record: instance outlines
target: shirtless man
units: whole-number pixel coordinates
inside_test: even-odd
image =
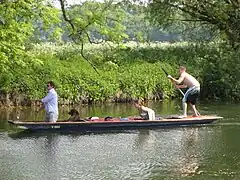
[[[175,84],[177,84],[184,83],[181,85],[176,85],[176,88],[185,88],[187,87],[188,89],[185,94],[182,100],[183,108],[183,117],[186,117],[187,115],[187,104],[188,102],[191,106],[194,112],[194,116],[198,116],[200,115],[196,108],[195,103],[196,105],[196,101],[200,93],[200,83],[191,75],[186,72],[186,68],[182,66],[181,65],[179,69],[180,75],[179,79],[176,79],[171,76],[172,75],[168,75],[168,78],[172,80]]]

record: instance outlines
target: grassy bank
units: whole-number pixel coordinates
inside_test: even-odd
[[[235,52],[229,51],[214,44],[200,45],[191,45],[187,43],[165,44],[157,43],[159,44],[127,44],[123,46],[93,45],[85,45],[85,54],[97,68],[98,74],[87,61],[83,59],[80,53],[80,47],[69,44],[58,45],[54,44],[45,44],[29,46],[28,52],[34,60],[28,63],[23,66],[13,65],[10,71],[1,74],[1,101],[2,105],[8,104],[19,105],[29,105],[34,104],[35,100],[42,98],[46,92],[46,82],[51,79],[56,83],[58,92],[60,99],[60,104],[83,103],[104,102],[108,101],[115,102],[122,102],[131,100],[132,98],[159,99],[166,97],[175,97],[180,96],[163,73],[160,67],[163,67],[170,73],[177,76],[177,69],[178,65],[185,65],[192,74],[198,78],[202,86],[202,91],[201,98],[204,99],[232,100],[239,101],[240,97],[239,89],[240,85],[239,76],[239,52]]]

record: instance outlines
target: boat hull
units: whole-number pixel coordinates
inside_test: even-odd
[[[148,120],[137,120],[128,118],[118,119],[114,119],[106,121],[102,119],[92,121],[80,122],[60,122],[60,121],[55,123],[47,122],[28,122],[14,121],[10,120],[8,121],[9,123],[22,129],[34,131],[81,131],[79,132],[97,131],[120,130],[137,129],[143,128],[148,129],[154,128],[173,127],[189,126],[198,125],[202,125],[211,123],[222,118],[223,117],[215,116],[202,116],[200,117],[195,117],[179,119],[164,119],[152,121]]]

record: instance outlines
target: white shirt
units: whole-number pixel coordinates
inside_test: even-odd
[[[147,107],[143,106],[141,106],[141,109],[144,111],[148,113],[149,120],[155,120],[155,112],[151,109]]]
[[[48,113],[52,112],[56,114],[58,114],[58,97],[56,92],[55,89],[51,88],[53,89],[49,90],[47,96],[45,97],[41,100],[44,104],[46,112]]]

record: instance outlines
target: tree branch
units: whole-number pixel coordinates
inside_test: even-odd
[[[90,64],[95,71],[99,74],[99,73],[96,68],[91,62],[84,54],[84,44],[82,39],[82,35],[83,29],[79,29],[76,31],[76,28],[73,23],[72,20],[67,17],[66,12],[65,5],[64,1],[66,0],[59,0],[61,7],[62,12],[64,20],[68,23],[69,23],[73,31],[70,35],[71,38],[75,44],[79,44],[78,43],[75,39],[75,35],[77,35],[78,39],[80,40],[81,50],[80,52],[82,57]],[[90,25],[91,25],[92,22],[90,22],[84,27],[86,28]],[[73,33],[75,32],[77,32],[77,34]]]
[[[232,5],[234,6],[232,7],[239,8],[240,6],[240,0],[230,0]]]
[[[205,11],[200,10],[193,6],[191,6],[187,4],[183,3],[182,6],[184,6],[187,8],[181,7],[181,5],[175,5],[170,3],[169,5],[172,7],[176,8],[192,16],[193,17],[197,18],[203,21],[206,21],[214,25],[217,25],[220,29],[224,29],[224,25],[225,26],[222,22],[218,20],[213,16],[212,17]]]
[[[92,44],[100,44],[104,42],[103,40],[99,42],[93,41],[91,39],[88,33],[84,31],[84,33],[85,33],[87,37],[89,42]]]
[[[90,60],[88,60],[88,58],[84,55],[83,51],[84,53],[84,45],[82,41],[81,42],[81,52],[80,50],[81,55],[92,67],[97,73],[99,76],[100,74],[97,70],[95,66],[94,66]]]
[[[181,19],[173,18],[175,19],[172,18],[168,18],[170,19],[166,19],[172,21],[177,21],[190,22],[200,22],[203,20],[197,19]]]
[[[66,0],[59,0],[61,7],[62,12],[64,20],[69,23],[73,30],[75,30],[75,27],[70,19],[67,17],[65,8],[65,4],[64,1]]]

